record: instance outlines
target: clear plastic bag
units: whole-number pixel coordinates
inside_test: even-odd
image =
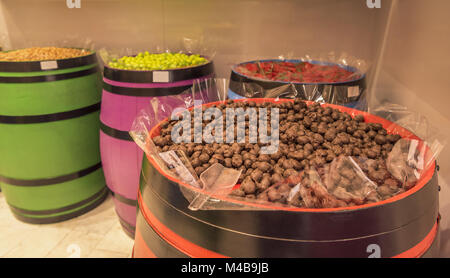
[[[5,52],[28,49],[31,50],[27,54],[23,53],[16,56],[25,60],[16,61],[12,59],[9,61],[14,62],[46,61],[61,60],[71,58],[76,58],[91,54],[96,51],[94,42],[88,38],[81,38],[77,36],[66,35],[63,39],[52,41],[51,40],[47,41],[37,42],[24,39],[12,44],[11,43],[8,36],[4,35],[0,37],[0,52]],[[80,56],[73,57],[70,52],[61,53],[60,48],[77,49]],[[45,54],[45,59],[36,59]],[[32,57],[33,60],[27,60],[26,57]],[[6,58],[0,56],[0,60]],[[61,58],[54,58],[59,57]]]
[[[208,210],[212,209],[229,210],[259,210],[289,208],[333,208],[350,207],[378,202],[388,199],[409,189],[430,169],[445,144],[445,140],[436,133],[423,135],[423,130],[435,130],[432,126],[413,112],[406,109],[400,111],[408,118],[401,117],[393,118],[395,114],[383,107],[378,107],[377,114],[391,117],[392,122],[372,114],[345,107],[311,102],[305,103],[297,99],[290,105],[284,105],[292,100],[276,99],[246,99],[238,100],[254,107],[259,103],[270,102],[281,109],[293,108],[303,112],[303,118],[295,120],[295,113],[290,113],[294,117],[289,125],[280,126],[280,141],[294,138],[300,147],[280,142],[278,152],[265,156],[246,146],[230,144],[229,148],[237,148],[242,155],[242,161],[234,165],[227,165],[214,150],[207,148],[201,151],[211,152],[203,162],[216,157],[216,162],[242,172],[236,185],[227,184],[227,189],[219,193],[207,190],[199,191],[180,185],[180,189],[190,203],[198,197],[205,201],[197,209]],[[214,79],[202,83],[203,91],[213,95],[222,101],[227,87],[227,81]],[[145,143],[149,138],[149,129],[142,128],[142,119],[137,118],[131,134],[145,148]],[[200,176],[209,166],[200,170],[196,164],[195,145],[186,153],[191,159],[194,170]],[[175,109],[153,105],[153,114],[159,114],[163,111]],[[158,144],[159,138],[153,137],[157,144],[153,148],[158,152],[169,151],[161,149],[165,144]],[[186,105],[177,113],[181,113],[195,101],[193,96],[185,101]],[[237,107],[233,101],[229,100],[219,105]],[[324,127],[318,121],[333,123]],[[399,125],[404,125],[412,129],[418,128],[421,130],[408,130]],[[153,117],[157,123],[165,117]],[[211,148],[219,149],[219,145],[212,143]],[[243,160],[251,161],[244,168]],[[195,109],[208,109],[195,105]],[[147,123],[152,119],[144,118]],[[416,133],[424,137],[419,139]],[[314,151],[316,157],[310,157]]]
[[[370,110],[372,113],[387,119],[390,123],[386,128],[391,135],[387,135],[386,138],[398,134],[403,138],[396,142],[392,149],[386,162],[387,168],[393,177],[401,181],[402,187],[406,190],[414,186],[417,181],[421,179],[424,174],[431,170],[430,168],[436,166],[435,161],[447,143],[447,138],[438,128],[429,122],[427,118],[419,113],[410,110],[400,105],[390,103],[386,103]]]
[[[170,49],[159,45],[151,46],[144,49],[125,48],[119,49],[112,49],[102,48],[98,50],[99,55],[104,65],[112,66],[112,63],[117,62],[120,58],[127,57],[134,57],[140,53],[157,54],[171,53],[172,54],[185,54],[189,56],[193,55],[197,55],[206,59],[205,63],[213,60],[216,54],[216,47],[213,41],[205,39],[204,37],[191,38],[185,37],[180,40],[180,47]],[[159,70],[174,69],[169,66],[168,68],[155,68],[150,70]],[[179,69],[184,66],[181,64],[175,68]],[[134,70],[142,70],[140,69],[131,69]]]
[[[294,54],[280,55],[277,59],[267,60],[257,60],[246,62],[241,61],[232,67],[229,97],[235,99],[246,97],[247,98],[273,98],[277,97],[286,98],[297,98],[318,102],[342,105],[365,111],[367,110],[367,96],[365,78],[369,64],[365,61],[344,53],[337,54],[333,52],[317,55],[305,55],[294,59]]]
[[[16,40],[15,43],[10,43],[8,35],[0,35],[0,46],[2,47],[2,51],[7,51],[26,48],[35,47],[62,47],[95,50],[96,46],[94,42],[91,38],[81,37],[74,35],[67,35],[57,40],[33,41],[26,38],[22,38],[21,40]]]

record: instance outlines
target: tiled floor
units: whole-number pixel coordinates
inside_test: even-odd
[[[60,223],[44,225],[33,225],[20,222],[13,217],[7,205],[3,195],[0,191],[0,257],[8,257],[12,258],[23,257],[37,257],[60,258],[76,257],[89,258],[124,258],[131,257],[133,242],[123,231],[114,210],[114,206],[111,197],[94,210],[82,216]],[[441,257],[450,257],[450,186],[440,177],[439,182],[441,186],[440,199],[440,212],[442,216],[441,225]]]
[[[31,257],[34,258],[38,257],[61,258],[76,257],[87,258],[124,258],[131,257],[131,253],[133,245],[133,240],[124,233],[120,225],[114,210],[114,205],[110,196],[109,198],[97,208],[84,215],[61,223],[42,225],[34,225],[22,223],[13,217],[7,205],[3,194],[0,191],[0,257],[15,258]]]

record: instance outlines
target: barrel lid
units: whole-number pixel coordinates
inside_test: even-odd
[[[213,62],[208,59],[209,62],[201,65],[190,67],[164,70],[142,71],[125,70],[112,68],[107,65],[104,66],[104,77],[109,80],[122,82],[133,83],[170,83],[180,81],[195,79],[210,75],[214,73],[214,69]]]
[[[16,62],[12,61],[0,61],[0,72],[33,72],[46,71],[66,69],[74,68],[78,67],[85,66],[97,63],[96,53],[93,50],[92,53],[88,55],[79,57],[64,59],[55,60],[39,61],[20,61]]]

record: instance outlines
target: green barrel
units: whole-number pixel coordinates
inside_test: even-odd
[[[99,205],[108,195],[100,160],[99,143],[99,115],[101,95],[101,76],[97,62],[96,53],[83,57],[43,62],[0,62],[0,186],[12,213],[21,221],[38,224],[60,222],[83,214]]]

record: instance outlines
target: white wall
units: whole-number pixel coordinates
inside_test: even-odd
[[[393,14],[391,24],[388,29],[386,47],[379,65],[380,75],[375,84],[374,104],[386,101],[400,104],[427,117],[430,124],[437,127],[442,139],[450,138],[450,38],[450,19],[448,15],[450,8],[450,0],[398,0],[392,10]],[[443,234],[444,241],[443,256],[450,257],[450,187],[450,146],[447,146],[438,158],[438,163],[441,167],[439,180],[442,190],[440,194]]]
[[[292,54],[297,57],[310,53],[322,53],[331,51],[346,52],[374,63],[377,53],[379,37],[384,29],[383,17],[387,14],[387,5],[383,5],[382,9],[367,9],[366,0],[191,0],[81,0],[81,9],[68,9],[64,0],[3,0],[4,12],[13,48],[52,42],[57,43],[65,41],[70,44],[77,42],[83,46],[83,42],[88,39],[95,43],[95,47],[145,49],[154,49],[157,45],[164,48],[179,49],[182,37],[203,37],[210,48],[215,48],[217,53],[215,57],[216,70],[221,77],[229,77],[229,67],[233,64],[254,58],[275,57]]]

